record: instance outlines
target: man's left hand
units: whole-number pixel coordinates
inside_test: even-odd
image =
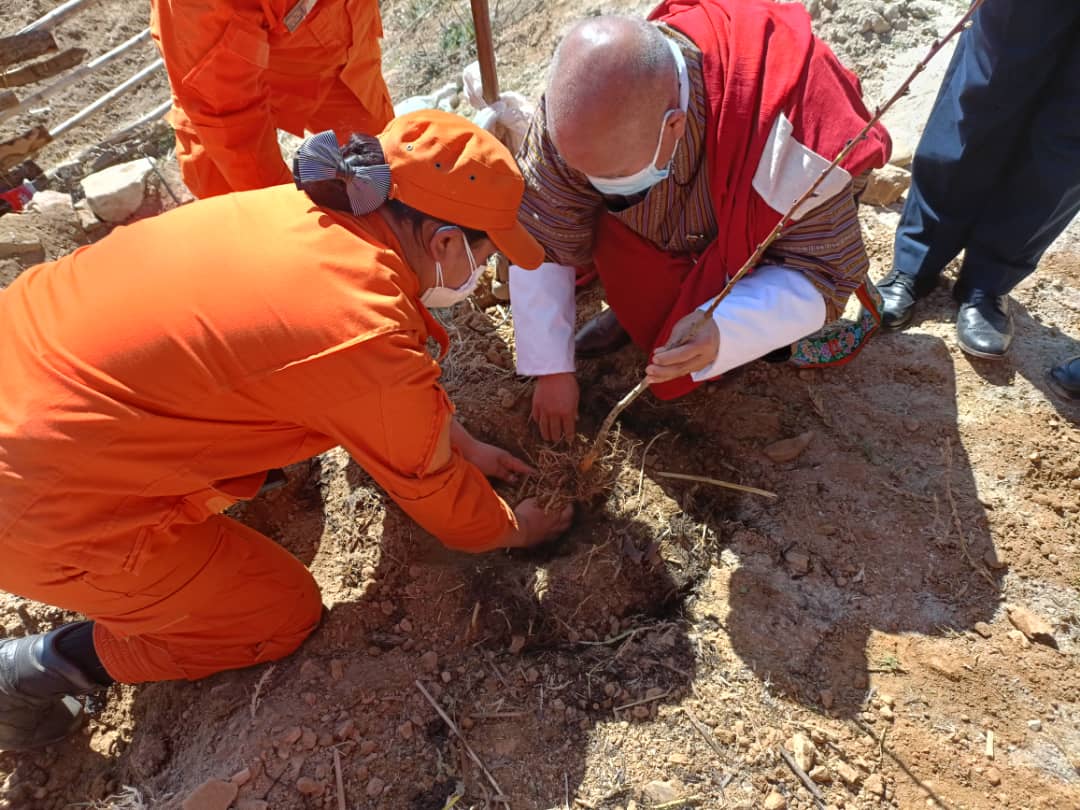
[[[646,370],[646,379],[649,384],[662,383],[706,368],[715,361],[720,345],[720,334],[714,319],[696,310],[677,322],[666,345],[656,350]],[[690,336],[691,332],[699,322],[696,333]]]
[[[459,448],[464,458],[478,467],[485,476],[498,479],[512,483],[516,483],[520,475],[533,475],[538,474],[536,470],[506,450],[475,439],[471,445]]]

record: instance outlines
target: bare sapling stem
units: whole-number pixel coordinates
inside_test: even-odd
[[[734,285],[759,263],[766,250],[778,237],[804,203],[811,198],[827,177],[867,135],[893,105],[908,92],[911,84],[946,44],[969,25],[973,15],[985,0],[975,0],[965,14],[947,34],[934,42],[926,55],[914,68],[892,96],[883,104],[877,107],[873,115],[855,137],[849,141],[835,158],[800,197],[791,206],[743,265],[726,283],[723,289],[711,301],[706,309],[698,311],[699,317],[678,344],[667,344],[662,349],[669,349],[689,342],[712,316],[720,303],[730,292]],[[620,400],[616,404],[603,422],[592,447],[582,460],[578,468],[583,472],[588,471],[598,458],[607,435],[619,414],[649,388],[644,378],[636,387]]]

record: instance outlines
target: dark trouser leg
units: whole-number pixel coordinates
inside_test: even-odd
[[[971,29],[962,34],[914,157],[912,185],[895,241],[895,270],[916,279],[916,293],[927,293],[946,264],[964,248],[976,222],[980,221],[994,190],[1008,174],[1022,136],[1046,86],[1053,80],[1063,53],[1074,46],[1074,28],[1080,9],[1068,0],[994,0],[981,6]]]
[[[978,289],[994,296],[1005,295],[1034,270],[1046,249],[1068,225],[1080,209],[1080,11],[1074,11],[1072,24],[1061,29],[1068,34],[1062,51],[1047,50],[1043,56],[1055,66],[1052,77],[1043,90],[1000,182],[987,199],[986,207],[970,234],[960,278],[961,290]]]

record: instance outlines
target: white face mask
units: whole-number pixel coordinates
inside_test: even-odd
[[[459,231],[462,236],[471,271],[469,278],[460,286],[456,288],[452,288],[444,286],[444,277],[441,263],[436,261],[435,265],[436,275],[435,285],[422,293],[420,300],[427,308],[448,308],[466,299],[475,290],[485,266],[478,266],[464,232]],[[454,226],[444,226],[440,231]]]
[[[614,196],[633,196],[644,192],[668,177],[675,152],[673,147],[671,160],[662,168],[655,167],[663,144],[663,136],[668,120],[675,110],[667,110],[663,119],[657,146],[652,159],[645,167],[631,175],[614,178],[587,177],[591,185],[602,194]],[[688,72],[684,56],[673,40],[668,39],[667,43],[673,55],[678,76],[681,110],[685,112],[688,108],[689,96]]]

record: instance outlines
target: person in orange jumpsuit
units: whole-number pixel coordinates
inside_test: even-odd
[[[151,0],[151,30],[166,65],[174,101],[169,120],[175,130],[177,157],[185,183],[197,198],[290,183],[292,176],[281,157],[276,129],[300,135],[331,129],[343,140],[354,132],[380,132],[394,115],[390,97],[381,73],[381,23],[377,0]]]
[[[0,530],[0,589],[89,616],[42,635],[0,641],[0,749],[40,746],[66,735],[80,719],[79,696],[108,683],[193,679],[286,656],[317,626],[323,605],[308,568],[266,536],[219,513],[232,503],[257,494],[267,469],[285,466],[341,444],[415,521],[450,547],[470,552],[533,545],[567,529],[570,510],[548,515],[530,498],[511,510],[484,477],[511,479],[531,469],[508,452],[475,439],[456,420],[426,343],[430,336],[445,348],[448,336],[426,308],[448,306],[470,295],[488,256],[499,248],[521,266],[538,266],[543,252],[516,220],[524,182],[506,147],[465,119],[434,110],[396,118],[379,137],[356,136],[342,149],[330,130],[307,140],[295,160],[296,184],[205,199],[122,229],[58,261],[33,267],[0,294]]]

